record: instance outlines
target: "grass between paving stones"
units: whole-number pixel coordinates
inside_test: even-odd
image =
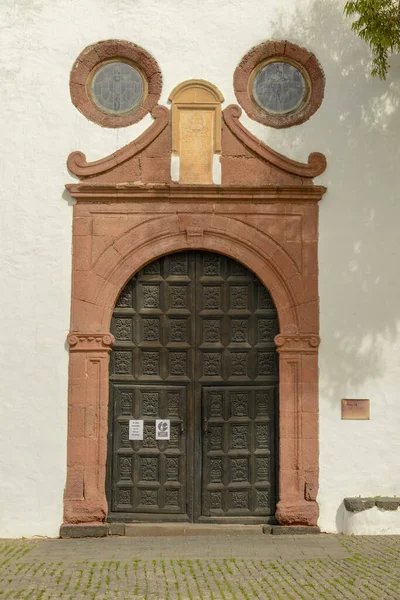
[[[153,600],[157,598],[165,600],[355,600],[400,599],[400,538],[355,538],[339,537],[341,543],[349,552],[348,558],[288,559],[267,560],[228,558],[191,559],[187,558],[120,561],[92,561],[86,560],[74,562],[31,560],[28,555],[36,546],[34,542],[0,542],[0,599],[19,600]]]

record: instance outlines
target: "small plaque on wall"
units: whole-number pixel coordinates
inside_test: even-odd
[[[341,416],[342,420],[370,420],[370,399],[341,399]]]

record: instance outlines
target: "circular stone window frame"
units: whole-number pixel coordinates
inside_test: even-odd
[[[251,119],[274,128],[286,128],[303,123],[307,120],[317,111],[321,104],[324,96],[325,78],[321,65],[313,53],[304,48],[286,41],[267,41],[253,48],[244,56],[234,72],[234,91],[239,104]],[[253,95],[253,82],[258,72],[264,67],[273,62],[287,62],[299,70],[305,79],[307,92],[302,103],[292,111],[285,113],[270,112],[258,104]]]
[[[70,92],[72,103],[87,119],[104,127],[113,128],[126,127],[142,120],[158,103],[161,95],[162,85],[162,75],[157,61],[144,49],[130,42],[119,40],[107,40],[86,47],[79,55],[72,68],[70,76]],[[100,67],[111,62],[125,62],[137,70],[144,80],[144,92],[142,102],[132,110],[118,114],[101,109],[92,97],[91,90],[91,84],[94,76]]]

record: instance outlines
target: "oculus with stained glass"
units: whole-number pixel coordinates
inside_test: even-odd
[[[259,106],[270,113],[277,114],[286,114],[294,111],[300,107],[306,99],[307,93],[307,84],[302,72],[291,63],[282,61],[274,61],[266,64],[255,74],[252,86],[252,91],[254,99]]]
[[[91,80],[90,85],[90,92],[93,100],[99,109],[112,114],[121,115],[134,110],[142,103],[145,91],[143,76],[134,66],[127,62],[119,61],[113,61],[102,65],[97,70]]]

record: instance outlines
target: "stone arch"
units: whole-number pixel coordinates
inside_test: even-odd
[[[271,293],[278,312],[281,332],[294,327],[299,330],[301,326],[296,308],[299,301],[294,291],[287,282],[296,272],[296,263],[286,250],[271,237],[261,232],[255,232],[254,228],[221,216],[214,220],[213,226],[208,222],[209,229],[204,229],[201,234],[191,235],[191,229],[199,221],[195,217],[186,221],[184,230],[176,217],[166,217],[145,222],[123,234],[104,251],[94,265],[91,276],[86,278],[85,295],[81,299],[103,309],[101,319],[97,325],[99,332],[108,330],[112,310],[120,292],[129,278],[146,264],[165,254],[191,249],[206,250],[223,254],[240,262],[254,273]],[[81,320],[79,316],[80,312],[79,307],[75,322],[78,329],[84,330],[91,324],[87,322],[88,313],[83,311]]]

